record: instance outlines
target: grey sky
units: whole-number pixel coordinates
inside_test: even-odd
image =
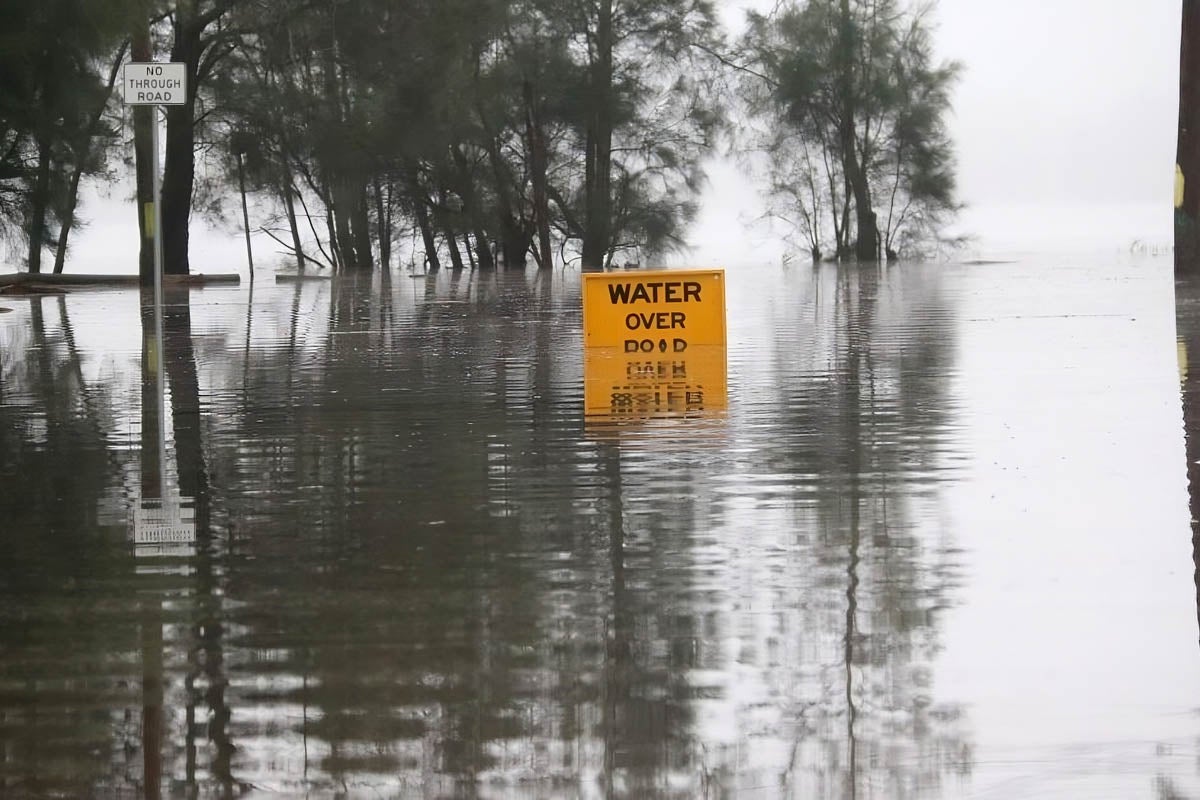
[[[959,60],[966,68],[955,98],[954,129],[960,153],[960,179],[963,195],[971,202],[1170,203],[1173,173],[1178,77],[1179,3],[1168,0],[1015,0],[987,3],[977,0],[942,0],[937,14],[941,22],[938,44],[945,56]]]

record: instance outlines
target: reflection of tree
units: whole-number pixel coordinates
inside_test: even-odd
[[[1176,308],[1176,322],[1180,360],[1187,471],[1191,517],[1194,570],[1198,623],[1200,623],[1200,366],[1196,360],[1200,353],[1200,281],[1192,278],[1179,278],[1175,286]]]
[[[252,387],[245,415],[218,435],[257,445],[219,453],[212,471],[246,498],[233,494],[213,524],[239,526],[239,566],[229,585],[230,596],[244,609],[229,622],[244,631],[240,671],[280,675],[279,682],[241,698],[252,707],[283,703],[299,709],[290,735],[299,740],[303,769],[283,770],[290,780],[353,785],[399,773],[434,776],[436,786],[472,786],[477,777],[506,763],[495,744],[514,740],[529,722],[522,712],[522,677],[534,644],[535,595],[519,590],[530,581],[520,560],[503,556],[510,527],[492,518],[486,493],[488,439],[504,426],[494,399],[506,377],[505,346],[519,330],[491,343],[486,328],[478,334],[461,317],[475,313],[458,303],[415,309],[425,317],[415,329],[410,317],[383,331],[373,319],[399,313],[363,287],[340,281],[331,286],[328,340],[315,360],[256,364],[255,374],[274,375],[288,387],[281,409],[276,384]],[[250,776],[272,776],[274,768],[251,749],[233,767]],[[448,357],[440,348],[476,347],[472,365]],[[269,730],[252,723],[241,729],[245,737],[264,736]],[[265,420],[272,434],[265,439],[255,431]],[[272,496],[273,507],[257,501],[258,496]],[[437,284],[420,287],[428,299]]]
[[[800,724],[787,773],[787,785],[800,788],[801,795],[854,797],[880,790],[888,796],[907,786],[935,791],[943,773],[967,770],[969,745],[960,738],[958,708],[932,704],[928,665],[936,651],[937,610],[949,603],[946,592],[952,573],[940,530],[930,528],[921,503],[929,477],[944,469],[942,436],[948,419],[944,366],[951,360],[945,310],[940,306],[935,283],[909,273],[901,284],[892,273],[842,267],[836,270],[813,269],[810,289],[775,327],[781,332],[780,371],[797,370],[831,378],[782,383],[781,406],[792,410],[791,428],[812,432],[818,447],[789,454],[779,451],[774,468],[818,476],[819,486],[811,502],[792,509],[797,529],[817,532],[809,550],[820,571],[815,598],[802,605],[819,610],[820,618],[797,622],[801,630],[816,631],[817,682],[800,678]],[[785,334],[806,335],[809,329],[796,321],[811,312],[830,341],[798,344]]]
[[[192,328],[191,294],[188,288],[167,287],[164,292],[163,339],[164,365],[170,388],[170,418],[179,495],[194,500],[197,547],[192,582],[194,598],[184,618],[188,671],[184,679],[185,696],[185,780],[190,786],[197,783],[198,754],[196,740],[202,731],[211,746],[207,767],[214,796],[228,797],[233,793],[232,759],[235,748],[230,734],[231,709],[227,701],[226,646],[226,623],[222,597],[225,593],[222,563],[224,546],[211,525],[211,490],[203,440],[204,417],[201,412],[201,391]],[[205,723],[196,722],[196,706],[205,707]]]
[[[165,421],[159,419],[158,392],[150,356],[157,350],[152,309],[145,306],[143,352],[129,354],[129,365],[140,364],[141,396],[112,382],[89,384],[83,363],[96,357],[81,350],[68,310],[74,299],[32,299],[26,326],[0,329],[0,337],[27,338],[29,358],[3,370],[6,404],[0,411],[0,461],[5,489],[0,495],[1,587],[12,594],[0,613],[0,638],[7,652],[0,668],[0,686],[24,673],[27,688],[20,694],[0,695],[0,714],[8,721],[8,699],[30,709],[29,725],[0,725],[0,739],[20,767],[0,773],[5,796],[51,793],[78,796],[125,790],[156,798],[167,778],[195,785],[197,773],[195,738],[199,732],[213,741],[214,756],[202,767],[228,795],[231,746],[224,732],[230,713],[223,699],[221,597],[211,543],[194,562],[196,582],[180,578],[190,567],[172,563],[133,565],[126,539],[126,507],[117,494],[129,480],[138,486],[134,497],[163,497],[158,440]],[[172,307],[165,320],[164,356],[171,394],[170,416],[164,427],[172,433],[176,483],[186,496],[197,497],[197,524],[205,537],[208,490],[199,423],[199,386],[190,330],[190,308],[186,293],[167,297]],[[142,438],[136,450],[125,446],[121,420],[140,420]],[[172,705],[186,713],[183,731],[174,727]],[[207,706],[206,722],[195,723],[195,703]],[[191,653],[193,672],[175,672]],[[58,309],[56,326],[44,309],[47,304]],[[171,742],[185,740],[182,752]]]
[[[116,430],[113,394],[87,383],[63,298],[34,298],[0,325],[0,353],[6,354],[0,373],[0,528],[0,757],[0,796],[87,796],[92,788],[129,786],[109,768],[128,764],[125,742],[136,740],[136,723],[119,713],[122,706],[136,706],[137,686],[130,683],[122,654],[136,648],[136,615],[119,579],[130,570],[127,552],[119,544],[125,534],[105,527],[125,458],[110,449]],[[24,353],[22,361],[10,360],[11,353]]]
[[[688,690],[677,679],[694,650],[692,622],[646,594],[654,567],[640,568],[634,585],[624,585],[619,456],[609,447],[567,467],[575,479],[563,481],[564,465],[578,443],[577,420],[564,428],[563,402],[576,417],[578,364],[561,364],[562,338],[550,335],[575,305],[497,276],[464,288],[431,281],[416,287],[421,299],[407,314],[395,303],[396,327],[385,331],[367,323],[379,302],[360,287],[332,286],[327,344],[313,359],[288,358],[289,347],[274,351],[280,363],[260,359],[249,375],[275,377],[249,387],[244,416],[223,416],[212,435],[242,446],[212,449],[213,492],[225,498],[213,519],[214,529],[238,526],[238,553],[225,590],[233,608],[225,627],[241,631],[231,682],[254,690],[233,690],[235,739],[293,741],[291,768],[265,750],[246,747],[234,756],[233,773],[252,782],[306,781],[307,785],[362,786],[396,780],[467,797],[489,776],[518,774],[542,781],[571,781],[608,763],[613,793],[622,785],[657,786],[687,725]],[[688,638],[663,665],[642,639],[646,630],[675,631]],[[631,524],[638,543],[634,558],[656,560],[649,533]],[[691,516],[686,497],[663,518]],[[274,720],[283,712],[293,720],[282,731]],[[598,467],[606,477],[600,498],[595,481]],[[599,503],[605,512],[580,516]]]
[[[257,351],[242,413],[219,420],[214,436],[241,446],[212,448],[221,504],[213,525],[238,530],[239,552],[229,579],[227,628],[239,630],[232,681],[230,703],[245,710],[232,730],[242,741],[275,742],[239,750],[231,767],[242,779],[274,785],[401,785],[469,797],[498,775],[568,783],[593,773],[611,796],[694,794],[739,785],[757,771],[735,761],[705,721],[720,706],[740,703],[717,675],[729,674],[734,655],[759,669],[764,688],[787,713],[771,729],[795,755],[779,768],[783,785],[849,795],[884,780],[932,783],[963,760],[955,710],[926,700],[936,607],[946,604],[940,550],[920,526],[922,483],[938,470],[945,386],[908,373],[947,363],[945,313],[918,282],[916,300],[879,304],[880,286],[847,275],[809,309],[827,318],[829,365],[777,362],[773,380],[797,414],[757,449],[751,468],[781,475],[819,482],[782,528],[814,532],[777,556],[747,559],[759,573],[751,589],[710,584],[709,572],[737,568],[700,560],[692,551],[719,510],[708,503],[715,467],[691,440],[667,448],[599,442],[584,448],[558,407],[576,403],[578,364],[562,363],[562,339],[551,334],[571,300],[553,302],[499,276],[461,286],[440,278],[398,288],[389,310],[396,323],[382,330],[380,299],[350,284],[329,287],[330,323],[321,346],[300,357],[293,327],[288,346]],[[807,641],[798,651],[780,637],[742,639],[749,654],[730,654],[724,638],[754,626],[759,601]],[[667,497],[629,468],[669,462],[674,489]],[[730,524],[730,543],[777,532],[757,515]],[[920,316],[922,337],[890,338],[906,311]],[[828,373],[830,381],[808,381],[796,372]]]
[[[932,702],[927,666],[936,648],[936,617],[953,574],[928,527],[947,420],[944,383],[950,336],[934,286],[911,277],[898,287],[843,271],[841,278],[796,289],[797,305],[778,312],[779,355],[759,383],[783,421],[745,415],[711,427],[646,428],[599,441],[582,429],[577,292],[500,274],[474,279],[451,275],[379,288],[342,280],[256,293],[251,347],[245,344],[251,312],[170,297],[163,347],[170,389],[169,420],[179,488],[197,498],[197,553],[182,574],[138,575],[147,615],[137,614],[123,541],[93,547],[81,576],[109,559],[113,602],[127,613],[95,646],[96,660],[123,653],[121,706],[138,707],[138,685],[161,677],[161,781],[220,797],[250,785],[287,794],[376,791],[387,796],[490,796],[517,786],[552,795],[585,784],[613,797],[719,795],[768,785],[793,796],[866,796],[884,786],[933,785],[962,759],[954,709]],[[136,383],[125,408],[89,389],[95,432],[58,443],[91,507],[130,468],[105,417],[136,417]],[[64,401],[36,388],[63,384],[61,363],[5,362],[0,461],[6,470],[45,443],[12,404],[23,397],[30,410]],[[95,732],[87,744],[136,754],[145,731],[133,720]],[[0,540],[67,574],[78,553],[45,554],[5,529]],[[19,335],[69,360],[72,348],[29,320]],[[77,795],[115,782],[102,764],[70,784]],[[25,513],[26,532],[62,511],[46,503]],[[62,461],[22,463],[26,479],[67,469]],[[82,400],[49,416],[78,425]],[[129,784],[139,782],[142,759],[129,757]],[[44,635],[61,636],[64,627],[42,623]],[[21,672],[6,656],[0,674]]]

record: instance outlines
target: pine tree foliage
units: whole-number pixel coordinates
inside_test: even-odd
[[[683,246],[705,178],[702,164],[732,127],[727,80],[742,75],[741,94],[754,118],[766,192],[813,256],[891,257],[920,250],[955,210],[953,152],[944,124],[958,67],[933,58],[929,10],[901,0],[784,0],[771,15],[752,15],[738,53],[729,53],[709,0],[12,0],[0,5],[0,229],[27,249],[30,269],[40,269],[42,251],[54,252],[61,270],[81,179],[103,169],[105,152],[124,132],[113,124],[114,85],[124,59],[182,61],[188,70],[187,103],[167,109],[162,211],[167,272],[189,272],[188,231],[193,214],[236,208],[242,185],[252,197],[253,218],[299,269],[484,269],[579,262],[585,270],[649,259]],[[137,161],[148,162],[148,116],[133,114]],[[147,170],[138,175],[140,202],[147,202]]]
[[[79,174],[94,173],[102,168],[104,148],[93,146],[95,139],[111,140],[116,131],[104,121],[113,86],[111,59],[123,35],[122,23],[128,19],[129,3],[124,0],[10,0],[0,5],[0,224],[11,239],[23,239],[29,271],[41,271],[43,251],[66,245],[55,226],[71,225]]]
[[[818,260],[824,256],[871,258],[921,254],[937,241],[942,228],[956,210],[953,148],[944,123],[960,65],[934,59],[931,22],[933,4],[912,5],[899,0],[794,0],[778,6],[770,15],[752,14],[740,50],[744,61],[742,94],[756,123],[750,149],[760,156],[773,215],[789,223],[801,245]]]

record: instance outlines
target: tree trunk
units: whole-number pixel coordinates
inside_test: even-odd
[[[304,274],[306,267],[306,261],[303,251],[295,204],[296,185],[290,162],[292,150],[288,130],[280,118],[276,116],[272,121],[277,131],[277,143],[279,154],[279,162],[284,174],[280,192],[284,205],[292,240],[293,249],[299,273]],[[268,87],[273,91],[281,91],[278,85],[276,72],[272,69],[267,72]],[[315,236],[316,232],[309,217],[308,222]]]
[[[254,281],[254,267],[248,215],[248,208],[246,192],[245,175],[243,153],[237,152],[237,159],[239,186],[243,216],[245,242],[248,260],[249,280],[252,285]]]
[[[186,64],[187,84],[184,104],[166,107],[167,124],[165,160],[161,191],[164,274],[186,275],[190,273],[189,254],[189,225],[194,182],[195,106],[203,25],[191,3],[180,3],[176,11],[174,44],[170,60]]]
[[[425,190],[421,185],[420,178],[418,171],[415,167],[410,167],[407,171],[406,179],[408,184],[408,191],[412,201],[415,218],[422,237],[423,244],[425,249],[425,262],[427,272],[438,272],[440,268],[440,260],[438,256],[436,240],[429,214],[428,199]]]
[[[444,236],[450,256],[452,265],[452,269],[456,274],[464,270],[464,263],[459,248],[456,234],[450,226],[446,226]]]
[[[91,155],[92,143],[98,131],[106,107],[113,91],[128,44],[127,40],[119,48],[110,69],[106,85],[106,90],[90,118],[84,135],[77,144],[74,155],[74,164],[70,177],[55,255],[54,274],[61,274],[64,268],[69,236],[74,224],[78,200],[78,190],[84,170]]]
[[[1175,205],[1175,274],[1200,273],[1200,0],[1183,0],[1180,57],[1180,78]]]
[[[325,219],[330,248],[330,259],[335,272],[340,272],[342,269],[342,261],[336,234],[333,211],[331,203],[326,202],[326,208]]]
[[[495,188],[496,214],[498,218],[500,239],[498,243],[505,269],[524,269],[533,238],[533,229],[522,216],[519,202],[514,198],[508,169],[500,152],[496,136],[487,126],[484,114],[481,108],[478,113],[486,134],[486,151],[491,164]]]
[[[385,200],[383,185],[377,177],[373,182],[374,196],[376,209],[380,264],[383,271],[387,272],[390,268],[391,233],[390,198],[390,182],[389,186],[389,197]]]
[[[297,261],[298,272],[302,275],[305,271],[305,259],[302,248],[298,222],[296,215],[290,170],[285,173],[285,181],[281,191],[292,238],[293,248]]]
[[[500,247],[506,269],[524,269],[527,264],[527,256],[532,243],[532,229],[510,212],[504,215],[501,220],[501,236]]]
[[[490,271],[495,268],[495,263],[487,243],[488,239],[484,230],[479,200],[475,187],[475,182],[465,155],[460,147],[454,146],[452,152],[459,182],[459,196],[463,199],[464,211],[470,221],[475,240],[474,250],[479,270]]]
[[[481,227],[476,226],[474,233],[474,247],[475,259],[480,270],[485,272],[494,271],[496,267],[496,263],[491,250],[490,241],[488,237]]]
[[[46,215],[49,204],[50,165],[51,156],[50,135],[44,125],[38,136],[38,158],[34,189],[31,200],[31,215],[29,237],[28,268],[29,273],[41,273],[41,258],[46,232]]]
[[[431,216],[431,222],[435,230],[440,231],[449,254],[454,272],[459,273],[464,269],[464,263],[458,239],[458,233],[461,214],[447,208],[445,197],[441,202],[434,205],[434,212]]]
[[[351,221],[352,225],[357,265],[359,269],[366,271],[372,271],[374,266],[373,249],[371,243],[369,204],[365,180],[356,179],[353,186],[353,204],[354,213]]]
[[[212,43],[211,37],[206,41],[204,35],[207,28],[220,20],[234,3],[224,0],[206,6],[197,0],[182,0],[175,4],[174,33],[171,61],[184,63],[187,81],[184,105],[168,106],[165,165],[162,184],[161,211],[164,260],[164,271],[169,274],[189,274],[189,227],[194,181],[195,153],[195,104],[200,83],[211,73],[216,56],[206,51]]]
[[[154,256],[153,205],[154,201],[153,182],[153,137],[152,126],[157,123],[155,116],[157,112],[155,106],[134,106],[133,116],[137,209],[139,233],[139,275],[142,286],[151,286],[154,280]],[[131,36],[131,62],[146,63],[152,61],[152,54],[148,18],[142,16]]]
[[[431,225],[427,208],[422,198],[416,197],[414,204],[414,209],[417,223],[420,230],[425,251],[426,272],[434,273],[440,271],[440,261],[437,250],[436,239]]]
[[[591,68],[591,99],[593,106],[588,126],[585,161],[585,229],[582,248],[582,266],[585,271],[602,270],[611,245],[611,161],[612,139],[611,86],[613,75],[613,0],[601,0],[598,15],[596,33],[596,59]]]
[[[879,237],[876,215],[870,206],[869,192],[864,188],[856,191],[856,214],[857,236],[855,247],[856,258],[860,261],[879,261]]]
[[[62,274],[64,269],[69,237],[73,224],[78,201],[78,189],[82,172],[82,168],[78,163],[72,171],[65,200],[66,204],[63,212],[55,254],[55,260],[53,268],[53,274]]]
[[[336,249],[340,255],[341,267],[346,270],[354,270],[358,266],[353,239],[351,235],[349,218],[353,202],[352,193],[347,191],[346,180],[341,177],[335,177],[332,188],[331,195],[333,199],[333,206],[332,211]]]
[[[523,87],[526,107],[526,124],[530,150],[533,216],[537,239],[536,255],[539,269],[546,270],[552,269],[553,265],[547,185],[548,156],[544,130],[542,128],[539,106],[532,82],[526,80]]]
[[[854,75],[855,61],[855,33],[848,0],[841,0],[841,15],[839,35],[839,57],[841,61],[839,88],[842,95],[842,112],[839,124],[839,136],[846,178],[853,193],[856,217],[856,237],[855,254],[859,261],[878,261],[879,239],[876,216],[871,205],[870,189],[864,165],[859,162],[856,129],[857,108],[855,103],[856,83]]]

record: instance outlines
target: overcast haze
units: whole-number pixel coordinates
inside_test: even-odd
[[[968,66],[956,96],[955,130],[962,155],[960,176],[964,195],[990,202],[1024,202],[1035,201],[1168,203],[1171,196],[1178,90],[1179,3],[1160,0],[1117,2],[1110,0],[1013,0],[992,6],[1002,10],[981,15],[979,0],[948,0],[941,5],[941,51]]]
[[[943,57],[960,61],[965,69],[954,93],[954,112],[950,123],[958,154],[960,198],[969,205],[955,230],[977,236],[976,250],[987,254],[1032,249],[1109,250],[1128,246],[1135,238],[1158,246],[1170,242],[1178,86],[1180,3],[1169,0],[1010,0],[991,3],[980,0],[942,0],[936,9],[936,46]],[[694,238],[696,256],[734,264],[768,251],[778,258],[778,248],[763,229],[753,231],[751,252],[729,245],[723,222],[733,218],[752,219],[761,210],[756,193],[733,168],[713,168],[713,185]],[[718,4],[729,28],[740,29],[746,8],[770,9],[774,2],[731,1]]]

